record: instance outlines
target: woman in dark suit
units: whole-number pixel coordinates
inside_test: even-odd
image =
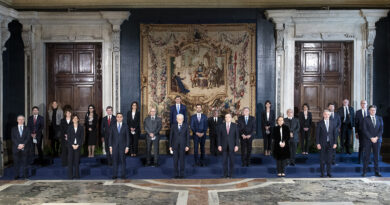
[[[83,126],[79,124],[79,118],[75,113],[72,117],[72,124],[68,127],[67,131],[68,153],[68,168],[69,172],[68,173],[69,179],[71,179],[76,178],[76,179],[80,178],[79,171],[80,153],[81,147],[83,144],[84,132],[84,128]]]
[[[62,166],[67,166],[68,158],[68,149],[67,132],[68,128],[72,123],[72,115],[71,110],[65,110],[64,113],[65,115],[63,119],[61,119],[60,127],[61,133],[61,156]]]
[[[261,121],[263,138],[264,140],[264,147],[265,155],[268,156],[271,154],[272,144],[272,134],[273,128],[275,125],[275,113],[272,109],[271,111],[271,103],[268,99],[265,103],[265,110],[261,115],[262,119]]]
[[[97,142],[97,130],[98,116],[94,105],[89,105],[88,108],[85,118],[86,135],[88,142],[88,157],[90,158],[94,157],[94,152],[95,146]]]
[[[309,108],[308,104],[304,103],[302,107],[302,112],[299,113],[299,119],[301,132],[300,141],[302,153],[303,155],[307,155],[308,153],[309,146],[310,130],[312,123],[312,114],[313,113],[309,112]]]
[[[127,114],[127,124],[129,128],[130,134],[130,140],[131,144],[130,151],[131,156],[135,157],[137,155],[138,151],[138,140],[140,133],[140,115],[138,103],[134,101],[134,102],[131,103],[131,109]]]
[[[277,170],[278,174],[276,174],[280,177],[284,177],[285,176],[285,172],[286,160],[290,158],[289,142],[290,138],[290,131],[287,125],[284,125],[284,120],[282,116],[277,117],[277,125],[274,127],[273,132],[273,139],[274,143],[273,154],[274,157],[277,161]]]

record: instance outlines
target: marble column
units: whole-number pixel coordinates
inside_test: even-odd
[[[365,56],[364,63],[365,61],[365,76],[366,74],[365,87],[366,87],[365,92],[366,99],[369,105],[374,103],[373,102],[373,69],[374,71],[373,64],[373,60],[374,42],[376,34],[376,28],[375,23],[381,18],[387,16],[387,14],[389,10],[369,10],[363,9],[362,8],[361,13],[364,18],[366,22],[362,29],[362,31],[365,36],[366,41],[364,46]]]
[[[15,10],[6,8],[0,5],[0,59],[0,176],[3,176],[4,162],[3,149],[4,151],[3,143],[4,134],[3,123],[4,125],[3,118],[3,98],[4,100],[3,93],[3,61],[2,54],[5,50],[5,44],[8,39],[9,39],[10,35],[10,33],[8,29],[8,24],[16,17],[17,13]]]

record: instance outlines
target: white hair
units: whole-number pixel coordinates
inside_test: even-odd
[[[180,117],[184,119],[184,115],[182,114],[177,114],[176,117],[178,119]]]

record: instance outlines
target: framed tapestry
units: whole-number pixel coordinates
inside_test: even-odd
[[[194,113],[196,104],[202,104],[204,112],[209,117],[213,109],[219,109],[221,114],[231,112],[234,118],[240,113],[243,107],[250,107],[252,116],[255,114],[256,96],[256,78],[255,49],[256,41],[255,36],[256,24],[141,24],[141,117],[146,118],[151,107],[156,108],[163,121],[163,130],[167,130],[169,126],[169,108],[174,102],[175,96],[181,96],[183,102],[187,107],[189,116]]]

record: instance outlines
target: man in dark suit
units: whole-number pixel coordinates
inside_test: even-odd
[[[335,113],[335,104],[333,103],[329,103],[328,106],[328,110],[329,110],[331,114],[330,116],[330,120],[334,120],[336,123],[337,136],[336,139],[340,134],[341,120],[339,115],[336,111]],[[335,164],[336,152],[336,151],[333,152],[332,162],[333,166]]]
[[[294,113],[292,109],[288,109],[287,112],[287,118],[284,119],[285,124],[289,127],[290,131],[290,136],[291,138],[289,143],[290,153],[290,158],[289,163],[291,166],[295,166],[295,160],[297,145],[299,141],[299,133],[300,129],[299,120],[296,118],[294,118]]]
[[[189,129],[188,125],[184,122],[184,115],[179,113],[176,117],[176,121],[177,123],[171,126],[169,144],[170,144],[169,148],[171,153],[173,153],[174,168],[175,178],[184,178],[185,166],[185,154],[189,149]],[[180,162],[180,168],[178,168],[179,166],[178,166]]]
[[[243,112],[243,115],[238,118],[238,123],[240,140],[241,144],[241,154],[242,164],[243,168],[244,166],[248,167],[250,163],[250,157],[252,149],[252,143],[254,136],[255,138],[256,130],[256,121],[255,117],[249,115],[250,111],[248,107],[245,107],[242,112]]]
[[[378,168],[379,154],[380,146],[382,141],[383,127],[383,121],[382,117],[376,115],[376,109],[377,109],[375,105],[370,105],[369,108],[369,115],[364,118],[363,124],[363,128],[365,143],[363,170],[362,176],[365,177],[368,166],[371,153],[371,148],[373,152],[374,160],[375,176],[379,177],[383,176],[380,173],[379,166]]]
[[[206,133],[208,128],[207,117],[206,115],[202,114],[202,105],[198,104],[196,106],[196,114],[192,115],[191,118],[191,129],[193,134],[194,150],[194,154],[195,164],[198,166],[204,166],[205,149]],[[199,147],[200,144],[200,148],[201,156],[199,161],[199,158],[198,151]]]
[[[352,130],[355,126],[355,121],[354,123],[355,117],[355,113],[353,107],[349,106],[349,100],[344,98],[343,102],[343,106],[338,109],[338,112],[340,116],[341,122],[342,120],[341,127],[340,145],[342,152],[347,152],[345,153],[351,154],[350,148],[351,144],[351,138]]]
[[[208,120],[209,133],[210,145],[210,153],[216,156],[217,156],[218,152],[217,138],[218,133],[218,129],[219,125],[223,123],[223,118],[219,117],[219,113],[217,109],[215,108],[213,111],[213,117],[210,117]]]
[[[172,128],[172,125],[177,124],[176,116],[179,114],[182,114],[184,117],[184,122],[186,122],[187,118],[187,110],[185,105],[181,104],[181,98],[180,96],[176,96],[175,99],[175,105],[172,105],[170,108],[170,125]]]
[[[223,168],[224,178],[231,178],[233,174],[234,168],[234,152],[238,152],[239,136],[239,129],[236,123],[231,122],[232,120],[232,115],[229,113],[225,115],[225,123],[221,124],[218,129],[218,149],[221,153],[222,151],[223,159]],[[228,165],[229,162],[229,167]]]
[[[104,148],[106,153],[107,159],[107,163],[110,167],[112,164],[112,157],[110,153],[109,144],[109,138],[111,129],[109,128],[113,125],[116,125],[116,116],[112,114],[113,110],[112,106],[107,106],[106,110],[106,114],[108,114],[102,119],[101,126],[101,139],[103,143],[104,141]]]
[[[119,162],[121,163],[121,178],[124,179],[126,178],[126,155],[129,151],[130,142],[129,129],[126,123],[123,123],[123,114],[121,113],[117,113],[116,118],[116,124],[114,124],[111,128],[109,140],[109,144],[110,152],[112,156],[113,170],[113,179],[116,179],[118,170]]]
[[[159,151],[159,133],[162,127],[162,119],[156,115],[156,110],[155,108],[151,108],[149,115],[144,121],[144,128],[146,132],[146,144],[147,160],[147,164],[145,165],[150,166],[151,164],[151,151],[152,145],[153,143],[154,151],[154,165],[152,166],[160,166],[158,165]]]
[[[363,159],[364,147],[364,141],[365,143],[363,128],[363,121],[365,117],[369,115],[367,109],[367,101],[363,100],[362,100],[360,104],[361,104],[361,109],[357,110],[355,116],[355,124],[356,134],[356,138],[359,139],[359,150],[358,161],[359,165],[361,163]]]
[[[331,164],[333,156],[333,153],[337,147],[337,130],[336,123],[335,121],[330,119],[331,114],[329,110],[324,110],[323,115],[324,119],[319,122],[317,126],[316,133],[316,139],[317,149],[320,150],[320,159],[321,177],[324,177],[325,168],[325,164],[326,164],[327,170],[327,175],[328,177],[332,177],[331,172]]]
[[[36,146],[38,151],[39,161],[41,162],[43,158],[42,145],[42,131],[44,127],[44,120],[43,116],[39,115],[39,108],[35,105],[32,109],[32,115],[28,119],[27,126],[31,134],[31,138],[29,147],[30,151],[28,162],[33,164],[33,158],[35,154],[35,144]]]
[[[13,145],[12,146],[13,158],[15,170],[15,179],[17,179],[21,176],[21,178],[28,178],[27,167],[28,148],[28,144],[29,144],[31,139],[31,135],[29,129],[25,126],[24,125],[25,119],[23,115],[18,115],[17,120],[18,125],[12,128],[11,134],[12,140]],[[23,175],[23,176],[20,175],[20,169],[22,169]]]

